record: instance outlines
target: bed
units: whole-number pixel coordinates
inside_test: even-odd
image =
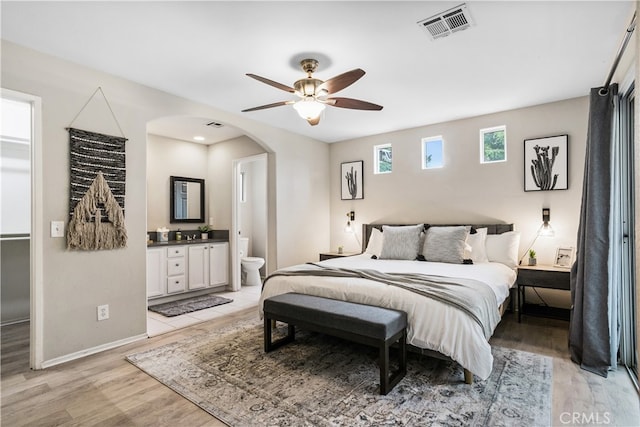
[[[264,282],[259,305],[261,316],[263,300],[283,293],[294,292],[402,310],[407,312],[409,323],[407,341],[411,349],[427,354],[447,357],[465,368],[465,381],[470,382],[473,373],[483,380],[488,378],[492,370],[493,359],[488,341],[509,301],[510,290],[515,283],[519,241],[519,233],[514,231],[512,224],[431,225],[420,224],[364,224],[363,229],[363,254],[285,268],[273,273]]]

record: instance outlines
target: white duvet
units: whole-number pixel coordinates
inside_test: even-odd
[[[436,351],[449,357],[483,380],[488,378],[492,370],[493,360],[490,347],[480,325],[463,312],[449,305],[416,294],[408,290],[361,278],[349,278],[306,276],[276,276],[266,281],[261,296],[259,305],[261,317],[263,300],[272,296],[285,293],[294,292],[402,310],[408,314],[408,343],[417,347]],[[367,253],[362,255],[330,259],[319,263],[331,266],[358,269],[372,269],[384,272],[416,273],[473,279],[486,283],[494,292],[498,306],[504,302],[516,278],[516,271],[500,263],[491,262],[468,265],[427,262],[371,259]]]

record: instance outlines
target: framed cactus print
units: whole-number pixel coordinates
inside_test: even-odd
[[[568,135],[558,135],[554,136],[524,140],[524,191],[539,191],[562,190],[568,189]]]
[[[340,180],[341,184],[341,200],[350,200],[363,199],[363,161],[353,161],[351,162],[345,162],[341,164],[341,176]]]

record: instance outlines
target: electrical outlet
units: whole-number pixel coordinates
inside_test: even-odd
[[[109,319],[109,306],[110,305],[106,304],[105,305],[101,305],[97,307],[97,320],[100,321]]]

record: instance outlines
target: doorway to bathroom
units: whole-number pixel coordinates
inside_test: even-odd
[[[241,255],[245,257],[261,258],[266,261],[259,269],[259,273],[262,278],[266,275],[268,262],[268,191],[267,174],[268,157],[267,153],[237,159],[233,161],[232,206],[233,210],[232,215],[231,250],[232,250],[231,265],[232,282],[235,290],[240,290],[242,282],[242,267],[240,251],[240,238],[248,238],[248,253]]]

